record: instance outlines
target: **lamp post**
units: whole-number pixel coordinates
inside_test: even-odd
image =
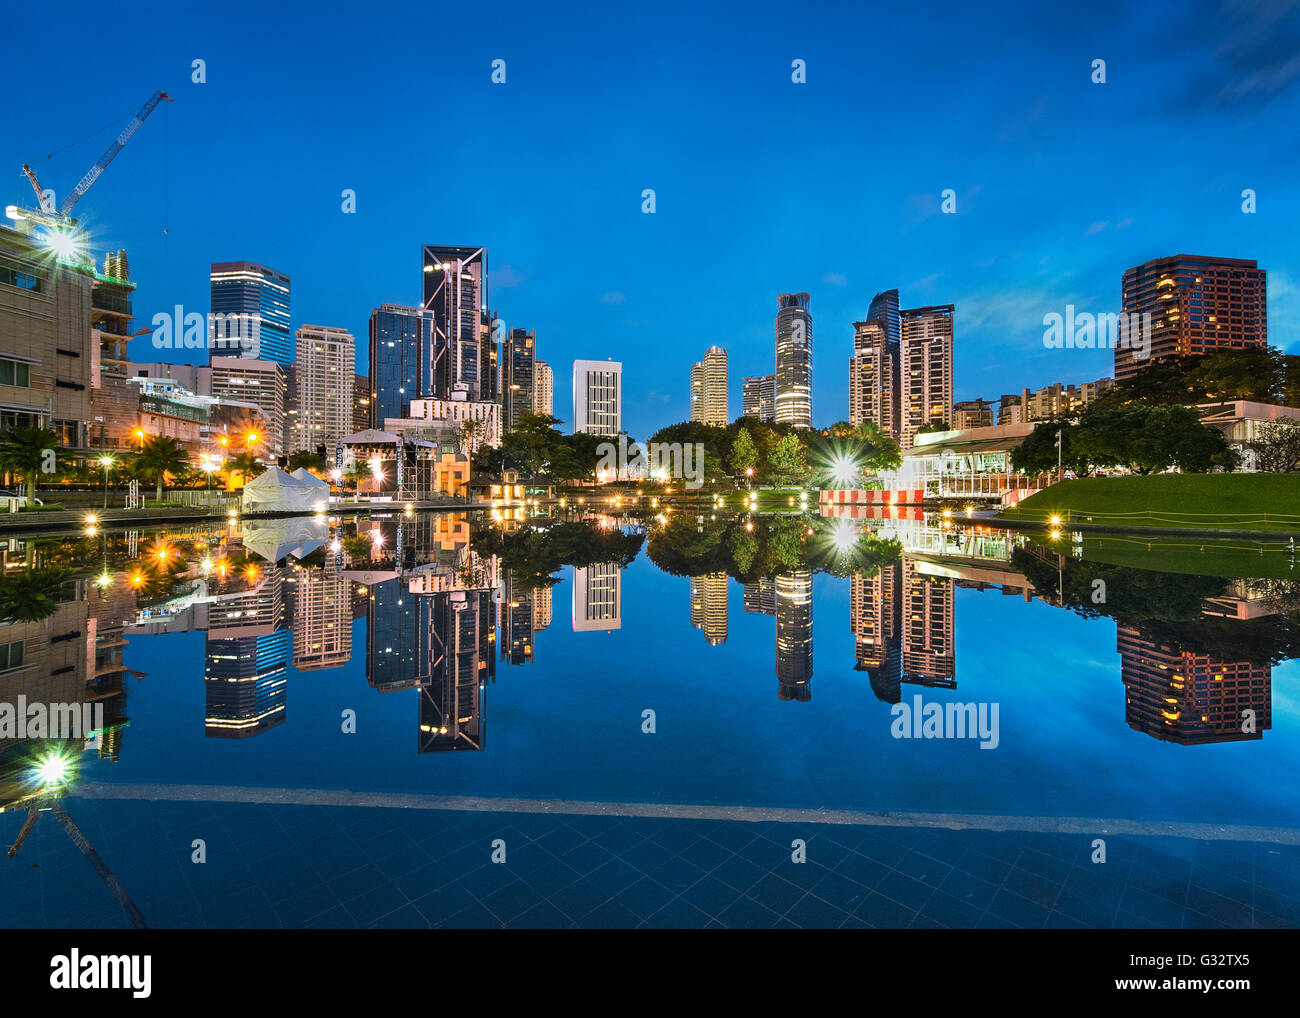
[[[115,462],[114,458],[110,456],[101,456],[99,461],[104,473],[104,493],[103,508],[107,510],[108,504],[108,472]]]

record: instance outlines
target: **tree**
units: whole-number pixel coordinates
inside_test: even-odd
[[[778,440],[768,458],[768,466],[777,483],[792,483],[800,478],[807,470],[807,466],[804,447],[795,433],[787,433]]]
[[[327,469],[328,465],[325,457],[316,452],[305,450],[300,450],[292,454],[288,460],[288,470],[292,472],[303,467],[310,471],[314,470],[323,471]]]
[[[757,465],[759,456],[758,450],[748,429],[741,427],[737,433],[731,447],[729,461],[730,467],[733,474],[740,475]]]
[[[226,461],[224,468],[225,472],[241,474],[245,482],[259,475],[268,468],[250,452],[245,451],[234,456]]]
[[[164,482],[168,474],[178,475],[188,467],[189,459],[177,440],[165,435],[148,436],[143,440],[141,450],[133,463],[133,470],[140,479],[155,481],[155,501],[161,501]]]
[[[34,500],[37,489],[37,477],[52,464],[58,465],[54,451],[59,443],[58,437],[52,430],[32,427],[11,428],[0,436],[0,467],[26,482],[28,498]]]
[[[345,472],[343,476],[345,483],[353,483],[355,499],[359,502],[360,488],[361,482],[372,475],[372,471],[364,464],[358,461],[352,464]]]
[[[877,424],[868,421],[859,425],[849,436],[854,457],[864,468],[878,471],[893,470],[901,466],[902,460],[901,451],[896,441],[883,433]]]
[[[1288,473],[1300,471],[1300,421],[1288,417],[1261,425],[1251,446],[1255,450],[1257,469],[1263,472]]]
[[[72,570],[60,567],[44,567],[0,576],[0,620],[12,622],[31,622],[43,620],[53,614],[59,605],[64,584],[72,574]]]

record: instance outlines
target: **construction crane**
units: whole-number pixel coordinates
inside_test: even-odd
[[[51,226],[65,226],[70,224],[69,214],[72,209],[139,128],[143,122],[162,101],[174,101],[166,92],[156,91],[144,104],[104,153],[66,197],[56,211],[52,199],[41,185],[34,170],[26,163],[22,168],[35,191],[39,211],[10,207],[7,211],[11,218],[25,218]]]
[[[32,802],[27,816],[14,843],[8,851],[8,858],[12,859],[34,827],[41,812],[50,811],[68,836],[91,864],[95,871],[115,895],[125,911],[132,926],[137,929],[148,929],[147,922],[144,916],[108,866],[63,809],[57,798],[51,797]]]

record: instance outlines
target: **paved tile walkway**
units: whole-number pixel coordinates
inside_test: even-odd
[[[1092,837],[1082,835],[825,824],[296,805],[71,799],[66,808],[155,927],[648,928],[812,928],[1299,927],[1300,923],[1300,846],[1125,835],[1106,838],[1107,862],[1092,864]],[[51,817],[44,817],[14,860],[0,859],[0,928],[116,928],[128,925],[119,904]],[[23,814],[0,815],[0,843],[9,846]],[[204,840],[206,863],[191,862],[195,838]],[[792,861],[794,840],[805,842],[806,862]],[[492,862],[493,842],[504,841],[505,863]]]

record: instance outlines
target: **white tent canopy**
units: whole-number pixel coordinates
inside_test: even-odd
[[[311,511],[325,507],[328,502],[329,488],[328,484],[309,475],[307,480],[273,466],[244,486],[242,493],[243,512],[282,512]],[[305,470],[300,469],[299,474],[306,474]]]
[[[297,518],[245,522],[242,533],[244,547],[270,562],[277,562],[290,555],[297,559],[302,559],[325,543],[329,533],[327,521],[313,518]]]

